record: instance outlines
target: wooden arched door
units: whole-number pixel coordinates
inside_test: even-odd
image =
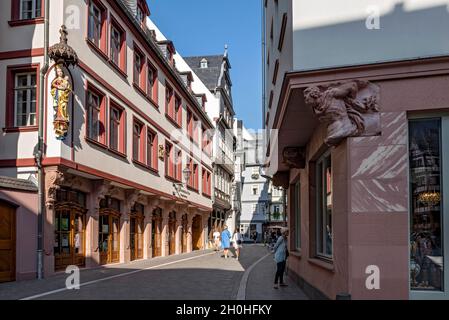
[[[152,257],[156,257],[161,256],[162,252],[162,212],[160,208],[153,210],[152,221]]]
[[[199,250],[203,248],[202,243],[202,220],[201,216],[198,215],[193,218],[192,227],[192,249],[195,250]]]
[[[169,215],[168,229],[169,235],[168,233],[169,241],[169,255],[172,255],[176,253],[176,214],[175,212],[171,212]]]
[[[1,200],[0,201],[0,282],[15,281],[16,253],[16,207],[13,206]]]

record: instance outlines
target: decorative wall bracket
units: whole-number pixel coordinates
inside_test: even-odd
[[[320,121],[327,124],[327,135],[325,141],[329,146],[336,146],[344,139],[350,137],[367,136],[371,136],[380,134],[380,115],[379,111],[380,87],[367,81],[355,80],[354,81],[340,82],[333,83],[326,85],[309,87],[304,92],[305,102],[313,108],[314,113],[318,116]]]
[[[301,169],[305,168],[306,161],[305,152],[305,148],[297,147],[285,147],[282,154],[283,156],[283,161],[285,164],[291,168],[296,168]]]
[[[278,172],[273,176],[272,181],[273,185],[277,187],[281,187],[285,189],[288,189],[289,187],[289,171],[284,171],[282,172]]]

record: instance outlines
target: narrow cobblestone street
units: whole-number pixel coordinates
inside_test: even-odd
[[[141,300],[234,300],[242,297],[248,300],[266,300],[307,299],[302,291],[291,281],[287,279],[289,286],[278,290],[273,289],[272,285],[275,268],[271,253],[261,245],[245,245],[240,261],[233,258],[224,259],[221,253],[216,253],[210,250],[174,256],[139,261],[127,264],[118,264],[102,268],[87,270],[82,270],[80,276],[81,286],[79,290],[70,290],[65,289],[66,274],[61,273],[42,281],[34,280],[0,284],[0,299],[91,300],[95,299],[102,300],[120,299]]]

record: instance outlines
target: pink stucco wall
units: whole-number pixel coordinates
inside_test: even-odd
[[[325,80],[326,74],[319,81],[337,81],[339,77],[370,80],[381,87],[381,135],[373,137],[349,138],[337,147],[332,149],[334,215],[333,219],[334,241],[334,257],[332,265],[316,263],[311,255],[314,247],[311,221],[314,217],[311,190],[309,161],[323,148],[324,132],[323,124],[316,128],[307,146],[306,153],[306,169],[290,170],[290,184],[300,173],[301,189],[301,233],[302,247],[300,255],[294,252],[289,262],[289,266],[293,272],[329,298],[335,299],[337,293],[349,293],[353,299],[409,299],[409,195],[408,178],[409,172],[408,161],[408,113],[435,114],[449,111],[449,76],[435,71],[447,65],[437,61],[434,63],[409,65],[405,68],[393,66],[394,70],[375,68],[363,70],[355,70],[351,75],[335,72],[330,79]],[[370,291],[365,285],[368,275],[365,268],[372,265],[378,266],[380,273],[380,289]],[[290,227],[294,232],[293,204],[289,198],[289,215]],[[302,101],[289,101],[289,107],[297,107]],[[412,73],[413,70],[424,74]]]
[[[0,192],[0,198],[18,206],[16,210],[16,280],[24,280],[36,278],[36,266],[37,234],[37,212],[38,202],[37,193],[9,190],[2,189]]]

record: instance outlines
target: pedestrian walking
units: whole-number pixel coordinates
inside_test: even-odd
[[[224,256],[226,260],[228,257],[229,250],[230,246],[231,235],[229,231],[227,226],[225,224],[224,229],[221,234],[221,240],[222,246],[224,250]]]
[[[235,250],[236,256],[235,256],[238,261],[240,256],[242,245],[243,247],[243,238],[239,231],[236,229],[234,232],[232,239],[233,245]]]
[[[214,244],[214,251],[219,252],[220,248],[220,233],[217,228],[213,229],[215,230],[213,234]]]
[[[284,282],[283,278],[285,270],[287,257],[288,257],[287,240],[288,234],[288,230],[286,227],[282,232],[277,241],[274,247],[274,259],[277,265],[277,268],[275,276],[274,285],[274,289],[279,289],[278,282],[280,286],[288,286]]]

